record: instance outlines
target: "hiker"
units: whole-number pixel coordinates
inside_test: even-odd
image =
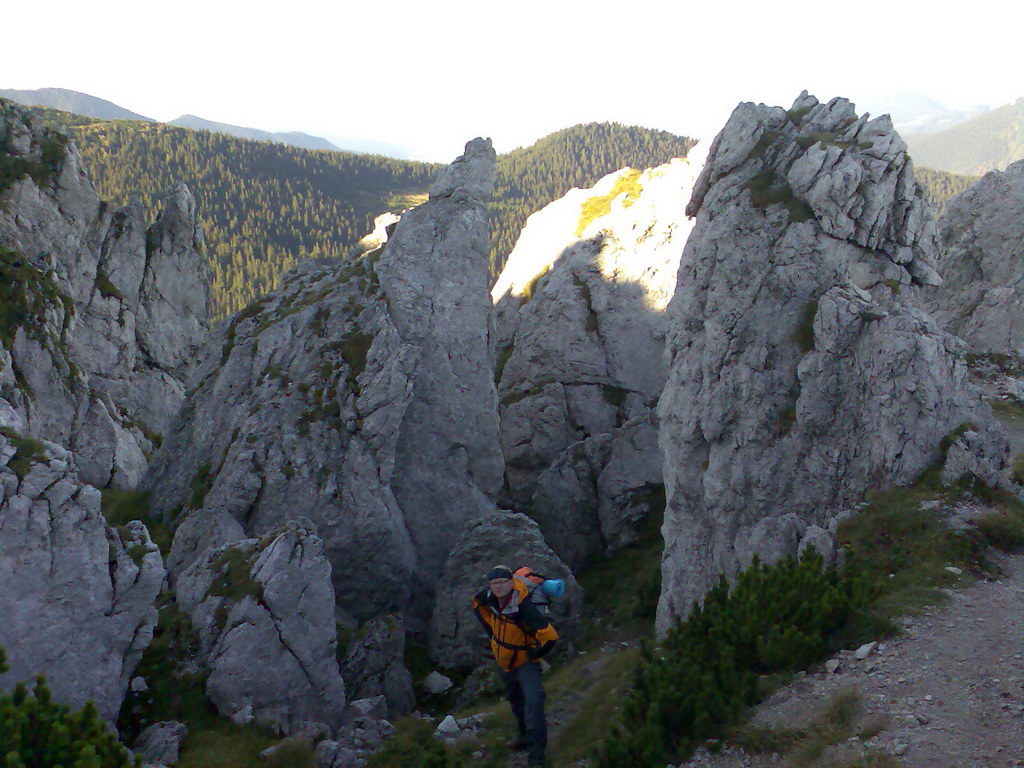
[[[535,602],[527,579],[514,573],[506,565],[497,565],[487,575],[488,587],[476,594],[473,601],[475,613],[489,635],[491,652],[502,671],[508,700],[518,725],[518,735],[510,746],[517,751],[529,750],[529,766],[544,766],[547,732],[544,711],[544,693],[539,660],[552,650],[558,638],[556,630]]]

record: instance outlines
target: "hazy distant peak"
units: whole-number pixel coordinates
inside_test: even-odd
[[[338,147],[323,138],[299,132],[271,132],[253,128],[231,125],[208,120],[194,115],[186,114],[168,122],[172,125],[195,130],[203,130],[228,134],[240,138],[261,141],[268,141],[306,149],[320,149],[340,151]]]
[[[154,122],[152,118],[135,113],[109,101],[93,96],[68,89],[56,88],[43,88],[34,90],[0,89],[0,96],[26,106],[41,106],[105,120],[115,120],[119,119]]]
[[[903,135],[942,130],[955,126],[989,110],[987,106],[977,106],[967,110],[951,110],[934,99],[918,93],[893,91],[864,101],[860,106],[873,115],[889,114],[896,129]]]

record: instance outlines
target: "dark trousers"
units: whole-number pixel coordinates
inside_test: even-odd
[[[547,730],[544,711],[545,692],[543,688],[540,664],[536,662],[528,662],[511,671],[503,674],[507,697],[521,733],[525,733],[530,741],[529,759],[531,763],[544,763],[547,740]]]

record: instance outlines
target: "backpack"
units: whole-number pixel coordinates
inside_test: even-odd
[[[514,573],[514,577],[525,583],[532,601],[541,613],[546,615],[550,606],[550,599],[561,597],[565,592],[564,580],[549,578],[533,571],[530,567],[524,566],[517,569]]]

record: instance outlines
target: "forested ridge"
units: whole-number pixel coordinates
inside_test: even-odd
[[[915,172],[915,177],[924,190],[925,198],[930,204],[936,217],[940,216],[944,213],[946,205],[952,198],[960,194],[977,181],[981,177],[960,175],[926,168],[916,167]]]
[[[155,216],[159,199],[175,181],[185,181],[196,198],[214,278],[213,292],[215,316],[224,317],[274,288],[285,271],[307,257],[338,258],[349,255],[360,238],[371,230],[374,216],[386,211],[399,212],[423,199],[440,165],[358,153],[308,150],[155,123],[98,120],[44,108],[33,108],[49,125],[59,125],[72,134],[102,198],[120,205],[135,197]],[[555,132],[532,145],[498,156],[495,197],[489,205],[492,226],[491,273],[495,279],[529,215],[576,187],[589,187],[606,174],[628,165],[641,170],[687,154],[695,140],[662,131],[610,123],[590,123]],[[976,179],[919,168],[917,176],[936,212]]]
[[[196,197],[214,277],[214,313],[221,318],[276,287],[281,274],[302,259],[313,257],[339,258],[351,252],[356,242],[371,229],[374,216],[389,210],[398,212],[423,199],[440,165],[363,154],[306,150],[162,124],[125,121],[105,122],[53,110],[33,108],[48,124],[64,126],[73,136],[102,198],[120,205],[137,196],[154,216],[159,199],[175,181],[184,181]],[[490,263],[493,279],[511,250],[527,217],[574,187],[588,187],[608,173],[627,165],[643,169],[686,154],[694,140],[661,131],[609,123],[590,123],[555,132],[532,145],[499,156],[495,197],[489,206],[493,233]]]
[[[497,276],[529,215],[562,196],[573,187],[588,188],[607,174],[627,166],[644,169],[662,164],[675,157],[684,157],[697,141],[667,132],[611,123],[589,123],[553,133],[530,146],[499,156],[494,200],[491,204],[492,222],[492,241],[491,264],[492,278]]]
[[[305,150],[269,143],[237,139],[224,134],[190,130],[157,123],[117,121],[90,123],[69,127],[102,198],[120,205],[137,196],[154,216],[160,198],[175,181],[185,181],[196,198],[213,272],[214,314],[227,315],[274,288],[283,272],[309,257],[341,258],[371,227],[374,216],[387,209],[403,209],[405,196],[426,191],[438,166],[361,154]]]

